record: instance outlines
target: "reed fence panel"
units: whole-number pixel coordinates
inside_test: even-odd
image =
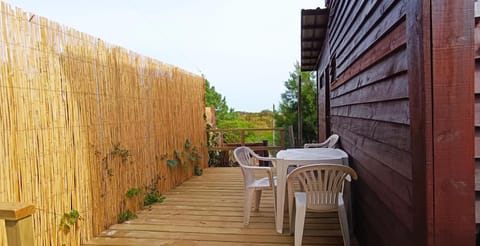
[[[118,214],[127,209],[135,210],[141,207],[143,200],[139,198],[128,199],[125,195],[130,188],[154,186],[161,192],[166,192],[193,175],[193,165],[169,167],[165,161],[174,158],[174,150],[184,150],[187,138],[198,149],[204,158],[196,163],[201,167],[207,167],[206,131],[204,116],[204,78],[167,64],[106,43],[97,38],[12,7],[0,1],[0,166],[0,201],[31,203],[38,208],[34,215],[34,235],[37,245],[79,245],[117,221]],[[74,209],[79,211],[81,219],[69,233],[62,232],[59,225],[62,215]],[[0,246],[5,240],[3,221],[0,225]]]

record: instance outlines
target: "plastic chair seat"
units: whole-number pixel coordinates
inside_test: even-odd
[[[269,178],[267,177],[263,177],[265,178],[258,179],[253,182],[249,187],[256,189],[271,189],[270,182]],[[273,178],[274,186],[278,185],[277,184],[277,178],[275,175]]]

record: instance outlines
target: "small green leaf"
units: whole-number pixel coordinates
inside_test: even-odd
[[[191,147],[191,144],[189,140],[190,139],[186,139],[185,144],[185,148],[188,149]]]
[[[75,219],[79,219],[80,216],[78,211],[74,209],[70,211],[70,216]]]
[[[128,190],[126,194],[127,197],[130,198],[131,198],[138,195],[140,192],[141,191],[140,188],[132,188]]]
[[[164,201],[165,197],[158,193],[160,192],[157,191],[151,191],[153,192],[148,192],[145,196],[144,201],[144,205],[147,206],[151,205],[154,203],[160,203]]]
[[[74,225],[77,220],[76,218],[71,217],[68,219],[68,223],[71,225]]]
[[[121,212],[118,216],[118,223],[122,223],[129,220],[136,218],[137,218],[137,215],[133,212],[129,210]]]
[[[176,167],[178,163],[178,161],[176,160],[167,160],[167,164],[171,167]]]
[[[194,172],[195,175],[197,176],[201,176],[203,174],[203,170],[201,168],[197,167],[195,167]]]

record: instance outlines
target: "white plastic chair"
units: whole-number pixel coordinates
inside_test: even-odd
[[[304,148],[335,148],[336,145],[339,139],[339,135],[335,134],[333,134],[323,142],[321,143],[310,143],[304,144]]]
[[[288,196],[290,223],[290,234],[294,232],[295,246],[300,246],[302,243],[303,232],[306,212],[338,212],[343,239],[345,246],[350,246],[350,239],[348,227],[348,221],[343,198],[343,189],[345,180],[350,181],[350,177],[356,180],[357,176],[356,172],[351,168],[347,166],[336,164],[313,164],[298,167],[287,176]],[[301,187],[301,192],[294,192],[295,183]]]
[[[274,167],[258,167],[259,161],[271,161],[274,166],[275,164],[276,158],[261,157],[248,147],[242,146],[234,149],[234,157],[241,167],[244,179],[245,190],[244,209],[244,224],[248,226],[254,195],[255,197],[255,202],[254,207],[257,212],[259,207],[262,190],[272,190],[274,195],[274,201],[276,200],[276,177],[273,177]],[[255,176],[255,171],[266,171],[267,176],[257,180]],[[276,204],[274,203],[274,215],[276,210]]]

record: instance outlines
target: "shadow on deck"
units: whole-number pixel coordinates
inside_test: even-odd
[[[272,192],[264,191],[259,212],[252,212],[249,226],[243,226],[243,180],[240,168],[210,168],[205,171],[203,176],[193,178],[166,194],[166,200],[149,208],[138,212],[138,218],[124,223],[114,225],[97,237],[84,245],[212,245],[293,245],[293,236],[288,235],[288,224],[285,228],[283,235],[275,233]],[[343,245],[339,223],[335,213],[323,215],[315,214],[307,214],[303,245]]]

